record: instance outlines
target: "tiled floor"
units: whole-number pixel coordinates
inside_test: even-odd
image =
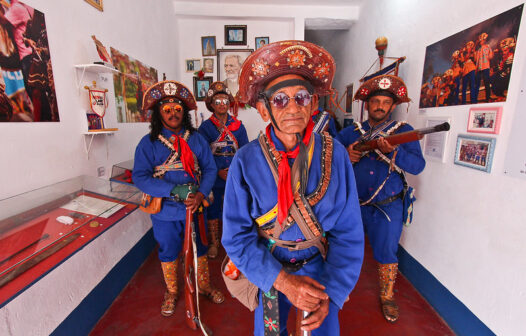
[[[350,298],[339,315],[342,335],[386,335],[393,336],[424,335],[455,335],[444,322],[403,276],[399,275],[396,285],[396,296],[400,311],[400,319],[394,324],[387,322],[381,314],[378,296],[376,265],[369,246],[367,246],[364,263],[359,281]],[[199,332],[190,330],[186,325],[184,319],[184,300],[182,295],[177,303],[175,315],[168,318],[160,315],[160,306],[164,290],[160,266],[156,250],[148,258],[110,308],[98,323],[90,335],[199,335]],[[228,335],[253,335],[253,318],[251,312],[227,294],[224,304],[215,305],[203,298],[201,308],[202,319],[213,331],[215,336]],[[227,292],[219,273],[221,257],[210,262],[213,279],[218,287]],[[288,326],[293,329],[293,314],[290,315]],[[180,288],[184,288],[180,279]]]

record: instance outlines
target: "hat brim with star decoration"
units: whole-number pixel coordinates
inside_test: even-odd
[[[153,85],[146,90],[143,96],[143,101],[142,110],[150,110],[161,101],[163,101],[167,98],[174,97],[182,101],[185,105],[188,110],[197,110],[197,106],[196,101],[192,93],[187,87],[180,83],[172,80],[158,82]]]
[[[395,104],[407,103],[411,101],[408,96],[407,88],[405,84],[401,78],[397,76],[391,75],[381,75],[372,78],[363,83],[358,89],[354,97],[354,100],[358,100],[367,101],[371,95],[375,94],[379,91],[384,91],[388,92],[396,98]]]
[[[332,91],[332,83],[335,72],[335,63],[333,58],[326,50],[321,47],[309,42],[292,40],[271,43],[258,49],[249,56],[242,65],[239,78],[239,90],[237,94],[237,98],[240,103],[249,105],[255,107],[258,100],[258,95],[270,81],[280,76],[290,74],[297,74],[312,84],[315,94],[322,96],[329,95]]]
[[[218,81],[216,81],[211,84],[208,91],[207,90],[207,95],[205,100],[205,104],[208,110],[212,112],[214,112],[213,105],[212,101],[214,96],[218,94],[223,94],[227,95],[231,106],[235,101],[235,100],[231,93],[230,89],[222,82]]]

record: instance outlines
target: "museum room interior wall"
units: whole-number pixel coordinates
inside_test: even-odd
[[[424,172],[416,177],[410,176],[409,181],[416,189],[415,217],[411,226],[404,229],[400,244],[497,335],[518,335],[524,333],[524,281],[526,274],[524,256],[526,252],[526,231],[524,226],[526,217],[525,196],[526,180],[509,176],[505,162],[513,123],[524,111],[524,106],[517,106],[520,93],[524,88],[524,63],[526,48],[526,23],[522,19],[508,93],[507,102],[488,104],[486,106],[504,106],[500,134],[489,136],[497,138],[495,154],[491,174],[457,165],[453,162],[458,134],[465,134],[470,105],[420,109],[418,105],[426,47],[447,37],[519,5],[521,1],[506,0],[500,1],[418,1],[414,0],[400,1],[379,0],[365,2],[358,22],[352,27],[350,37],[345,47],[349,56],[347,62],[337,67],[345,72],[343,77],[355,82],[355,91],[359,79],[377,57],[374,42],[378,36],[389,37],[387,56],[407,56],[407,60],[400,66],[400,74],[408,85],[409,97],[413,100],[407,113],[405,104],[396,111],[398,119],[406,120],[416,128],[424,127],[428,117],[449,117],[452,125],[447,144],[444,163],[428,159]]]

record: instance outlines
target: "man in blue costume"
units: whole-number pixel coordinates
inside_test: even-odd
[[[240,147],[248,143],[248,138],[246,130],[242,123],[234,117],[228,114],[230,107],[235,105],[235,101],[228,88],[223,82],[215,82],[211,84],[206,96],[205,103],[209,111],[213,112],[212,116],[201,124],[198,130],[201,135],[206,139],[210,146],[218,171],[214,185],[212,189],[214,197],[214,201],[208,209],[207,213],[208,219],[208,228],[210,236],[210,245],[208,251],[208,257],[215,258],[218,253],[219,243],[220,221],[222,217],[223,202],[223,198],[228,170],[234,155]]]
[[[391,322],[395,322],[399,317],[398,308],[394,299],[394,285],[398,268],[397,249],[402,230],[404,215],[412,195],[406,194],[407,186],[404,174],[408,172],[415,175],[420,173],[425,168],[425,161],[418,141],[392,146],[383,138],[388,135],[414,130],[408,123],[391,120],[391,113],[398,104],[411,101],[407,96],[407,89],[401,78],[389,75],[381,75],[368,80],[358,90],[354,98],[365,101],[369,117],[363,124],[357,123],[341,131],[337,138],[347,148],[355,172],[364,227],[373,249],[374,257],[379,264],[380,296],[384,317]],[[378,138],[379,149],[365,153],[353,149],[358,141]]]
[[[255,310],[254,335],[287,335],[286,324],[289,311],[292,306],[309,313],[301,322],[302,330],[312,331],[312,335],[339,335],[338,313],[357,281],[363,258],[363,232],[353,171],[344,147],[329,136],[313,132],[312,113],[316,108],[319,95],[325,95],[330,92],[335,69],[334,60],[327,51],[311,43],[300,41],[281,41],[264,46],[249,56],[243,65],[240,75],[239,101],[257,108],[264,121],[271,121],[264,133],[238,151],[229,169],[224,202],[222,243],[235,266],[258,288],[259,304]]]
[[[217,171],[208,143],[195,129],[191,123],[189,111],[197,108],[194,97],[184,85],[174,81],[163,81],[153,85],[144,93],[142,110],[153,110],[151,120],[151,132],[143,137],[136,148],[132,177],[135,184],[142,192],[151,196],[162,198],[162,204],[159,212],[151,215],[154,236],[159,245],[159,256],[167,289],[161,308],[161,315],[170,317],[173,313],[178,294],[177,277],[178,256],[182,248],[187,206],[191,208],[193,212],[197,211],[205,197],[210,191],[214,183]],[[199,238],[199,230],[196,230],[198,255],[198,284],[199,292],[205,295],[215,303],[221,303],[224,299],[223,294],[211,286],[205,247]],[[180,189],[182,186],[197,185],[197,192],[190,194],[187,200],[182,200],[177,197]]]

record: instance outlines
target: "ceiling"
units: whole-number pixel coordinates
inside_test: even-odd
[[[367,0],[322,0],[324,1],[316,0],[192,0],[192,2],[209,3],[218,3],[222,4],[226,3],[235,4],[246,4],[263,5],[267,4],[286,5],[302,5],[317,6],[321,5],[326,6],[359,6]],[[182,2],[187,2],[190,0],[174,0],[175,3]]]

